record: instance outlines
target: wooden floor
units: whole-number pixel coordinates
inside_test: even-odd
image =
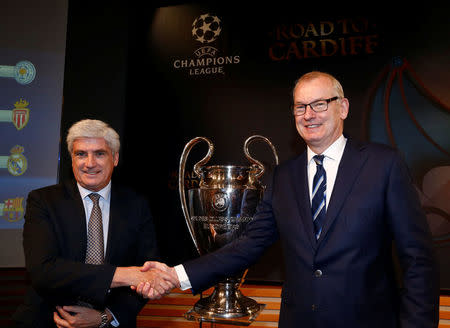
[[[439,328],[450,328],[450,296],[443,296],[443,294],[440,298],[440,319]]]
[[[199,296],[194,296],[188,291],[183,291],[175,289],[172,293],[159,300],[149,301],[140,313],[138,317],[138,327],[180,328],[201,327],[207,328],[211,327],[218,328],[243,327],[241,326],[205,323],[200,324],[194,321],[190,321],[184,318],[184,314],[191,309],[194,304],[198,301]],[[15,309],[22,301],[26,286],[28,282],[23,268],[0,268],[0,327],[4,328],[12,327],[11,316]],[[274,286],[262,284],[255,285],[249,284],[244,284],[241,288],[242,293],[246,296],[250,297],[260,303],[266,305],[264,309],[250,326],[252,328],[277,327],[280,304],[281,286]],[[439,328],[450,328],[450,296],[442,295],[440,299],[440,321]],[[213,290],[211,289],[203,293],[203,297],[207,295]]]
[[[141,312],[138,318],[138,327],[171,327],[175,328],[192,327],[200,327],[199,322],[189,321],[183,318],[184,314],[199,300],[199,296],[194,296],[188,291],[183,291],[175,289],[171,294],[159,300],[149,302]],[[265,308],[250,326],[251,328],[278,327],[278,321],[280,305],[281,286],[251,285],[244,284],[241,289],[242,293],[246,296],[250,297],[259,303],[266,304]],[[440,300],[440,321],[439,328],[450,328],[450,296],[441,295]],[[203,323],[202,327],[226,328],[235,327],[243,327],[245,326]],[[202,295],[209,295],[213,289],[209,289]]]
[[[192,308],[195,303],[199,300],[200,296],[194,296],[188,291],[182,291],[176,288],[172,293],[159,300],[149,301],[138,317],[138,327],[199,327],[199,323],[194,321],[189,321],[184,318],[184,314]],[[277,327],[280,306],[281,286],[255,285],[243,285],[240,291],[246,296],[250,297],[259,303],[265,305],[263,310],[251,324],[251,328],[273,327]],[[230,325],[219,324],[203,323],[202,327],[230,327]],[[203,297],[209,295],[213,289],[211,288],[203,293]],[[242,327],[244,326],[234,325],[231,327]]]

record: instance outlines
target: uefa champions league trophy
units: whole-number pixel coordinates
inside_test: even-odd
[[[199,254],[203,255],[213,251],[231,242],[241,234],[248,222],[252,220],[258,203],[261,199],[265,187],[259,181],[265,170],[262,163],[252,158],[248,150],[249,144],[255,140],[262,140],[269,144],[274,154],[276,164],[278,164],[278,157],[274,146],[267,138],[259,135],[255,135],[248,138],[244,144],[244,152],[246,157],[252,164],[248,166],[218,165],[210,166],[204,166],[211,158],[214,148],[212,142],[204,137],[196,137],[187,143],[181,156],[179,168],[179,189],[182,208],[191,237]],[[185,315],[186,320],[201,321],[231,324],[248,325],[255,319],[265,306],[248,297],[243,296],[239,289],[247,270],[241,274],[227,278],[216,285],[211,295],[200,299]],[[209,147],[208,152],[205,157],[194,165],[193,170],[200,179],[199,187],[187,190],[189,205],[187,204],[184,181],[186,160],[192,147],[203,140]]]

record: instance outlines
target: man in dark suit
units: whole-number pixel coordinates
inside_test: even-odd
[[[252,220],[241,238],[216,251],[173,268],[154,262],[147,263],[145,268],[158,267],[179,275],[182,288],[191,288],[194,293],[200,292],[222,279],[238,272],[254,263],[269,245],[279,238],[283,247],[286,275],[283,287],[279,323],[279,327],[384,327],[438,327],[439,296],[438,273],[429,228],[407,168],[398,151],[385,145],[359,142],[343,135],[344,121],[349,113],[349,102],[344,96],[342,86],[333,76],[320,72],[309,72],[296,82],[293,92],[293,113],[298,132],[307,144],[307,150],[301,155],[278,166]],[[402,273],[396,274],[393,258],[393,245]],[[145,295],[149,289],[140,285],[137,291]],[[399,275],[401,284],[396,281]]]
[[[143,281],[147,282],[159,291],[159,297],[173,286],[167,273],[143,272],[138,268],[149,258],[158,259],[158,251],[152,217],[146,200],[135,192],[110,183],[113,170],[118,164],[120,143],[118,134],[104,122],[96,120],[83,120],[76,123],[69,129],[67,140],[75,180],[31,191],[28,196],[23,235],[26,268],[32,283],[25,296],[25,301],[17,310],[14,317],[18,327],[75,327],[135,327],[137,315],[147,301],[129,287]]]

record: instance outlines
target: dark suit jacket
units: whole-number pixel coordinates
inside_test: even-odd
[[[158,258],[158,253],[153,223],[148,204],[144,198],[129,190],[112,185],[111,192],[109,231],[105,256],[106,265],[90,265],[84,263],[86,250],[87,232],[85,213],[81,197],[75,182],[46,187],[30,192],[27,201],[23,238],[26,266],[31,282],[24,304],[17,309],[14,318],[21,327],[54,327],[52,315],[56,305],[75,304],[79,301],[87,302],[100,309],[109,308],[121,324],[120,327],[135,327],[137,314],[147,302],[128,288],[116,288],[109,290],[116,266],[129,266],[142,265],[146,260]]]
[[[320,239],[316,241],[313,232],[307,177],[307,158],[306,153],[277,167],[252,222],[247,225],[246,235],[217,251],[184,264],[195,294],[203,290],[224,277],[238,272],[254,263],[268,245],[280,237],[285,258],[286,276],[283,287],[279,327],[384,327],[437,327],[439,298],[438,276],[430,232],[415,189],[412,184],[407,167],[399,154],[388,146],[372,144],[360,144],[348,139],[338,171]],[[393,241],[402,271],[402,288],[398,288],[392,257]]]

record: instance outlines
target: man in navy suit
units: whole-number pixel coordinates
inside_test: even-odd
[[[136,316],[147,301],[129,287],[145,280],[158,291],[158,297],[174,286],[168,274],[154,271],[142,272],[139,267],[149,258],[158,259],[158,251],[152,217],[146,199],[130,190],[111,183],[112,170],[118,165],[120,144],[119,135],[107,124],[98,120],[83,120],[76,123],[69,129],[67,140],[75,180],[31,191],[28,196],[23,235],[26,268],[32,283],[25,296],[25,301],[17,310],[14,317],[18,327],[107,327],[136,327]],[[99,248],[87,246],[91,233],[91,213],[96,211],[100,226],[98,237],[93,243]],[[90,197],[91,193],[99,195],[98,212]],[[94,256],[86,249],[95,249]]]
[[[273,176],[254,217],[240,238],[216,251],[173,268],[154,262],[148,262],[145,268],[156,267],[178,275],[182,288],[192,288],[193,293],[198,293],[224,278],[239,272],[253,264],[270,244],[280,238],[285,259],[286,273],[282,294],[279,327],[365,327],[438,327],[439,294],[438,275],[430,231],[406,165],[398,151],[385,145],[359,142],[343,135],[344,121],[349,113],[349,101],[345,98],[341,84],[331,75],[320,72],[309,72],[297,80],[293,92],[293,113],[297,130],[308,146],[303,154],[276,167]],[[313,213],[314,200],[320,187],[322,208]],[[323,186],[314,182],[316,170],[325,171]],[[151,295],[151,288],[140,285],[137,290],[144,295]],[[396,273],[393,257],[395,252],[402,274]],[[316,165],[314,155],[323,155]]]

